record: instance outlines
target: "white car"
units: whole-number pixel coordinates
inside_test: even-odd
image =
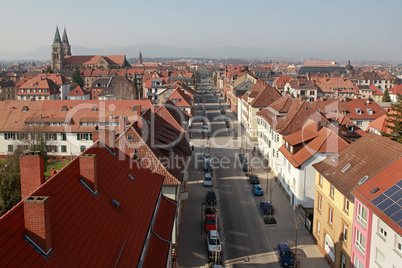
[[[205,153],[204,156],[204,163],[207,163],[205,162],[210,161],[211,157],[212,156],[208,153]]]
[[[203,185],[206,186],[210,187],[213,186],[212,176],[211,173],[205,173],[203,181]]]
[[[222,254],[222,243],[221,243],[219,234],[217,230],[210,230],[207,236],[208,254],[213,256],[216,254]]]

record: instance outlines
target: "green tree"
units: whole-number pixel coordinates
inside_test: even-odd
[[[46,70],[46,73],[53,73],[53,71],[49,65]]]
[[[4,214],[19,202],[21,201],[20,176],[20,171],[19,158],[22,152],[22,149],[17,149],[13,155],[9,156],[4,164],[0,166],[0,215]]]
[[[386,114],[387,118],[386,120],[387,124],[387,128],[391,130],[390,133],[382,133],[382,135],[390,138],[400,143],[402,143],[402,95],[398,95],[398,103],[394,104],[391,105],[391,112],[387,112]]]
[[[72,76],[72,84],[71,86],[73,90],[76,86],[78,86],[83,87],[85,83],[84,78],[82,76],[80,71],[78,67],[77,67],[74,72]]]
[[[383,102],[391,102],[391,100],[388,89],[386,89],[383,94],[382,101]]]

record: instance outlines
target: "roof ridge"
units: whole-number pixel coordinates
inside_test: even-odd
[[[127,131],[131,129],[134,134],[137,138],[139,138],[141,145],[146,147],[147,152],[151,154],[154,158],[155,159],[157,159],[157,165],[161,167],[164,171],[166,171],[168,175],[180,184],[182,183],[170,173],[160,161],[158,157],[155,154],[149,147],[147,144],[135,129],[133,126],[135,123],[134,121],[134,123],[130,125],[130,127],[125,130],[116,140],[116,142],[125,135],[122,134],[126,134]],[[152,172],[157,173],[156,171],[150,169]],[[137,146],[140,147],[142,146]]]

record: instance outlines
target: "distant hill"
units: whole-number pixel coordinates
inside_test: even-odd
[[[251,57],[290,57],[303,56],[301,51],[274,50],[261,48],[246,48],[231,46],[223,46],[212,49],[197,49],[177,47],[151,43],[146,43],[120,47],[91,48],[74,45],[71,46],[73,55],[125,55],[129,58],[137,58],[140,50],[145,58],[162,57],[212,57],[218,57],[222,58],[227,57],[238,57],[242,58]],[[6,60],[10,61],[17,60],[50,60],[51,46],[42,46],[25,54],[18,54],[0,51],[0,60]]]

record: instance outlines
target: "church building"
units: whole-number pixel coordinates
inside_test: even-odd
[[[81,69],[116,69],[121,68],[130,67],[125,55],[95,55],[73,56],[71,53],[71,47],[68,40],[66,29],[64,29],[62,40],[57,26],[52,46],[51,59],[51,67],[53,71],[68,70],[73,70],[77,67]]]

